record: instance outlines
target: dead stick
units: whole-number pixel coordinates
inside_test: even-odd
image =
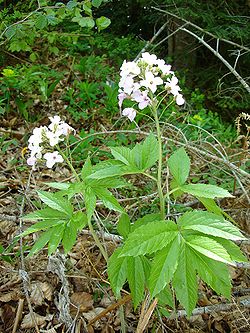
[[[22,317],[22,313],[23,309],[24,299],[20,298],[22,299],[19,299],[18,306],[17,310],[14,324],[13,328],[12,333],[16,333],[18,325]]]
[[[108,308],[103,311],[98,315],[91,320],[90,321],[88,324],[88,326],[92,325],[95,322],[105,316],[106,316],[106,314],[114,310],[120,306],[130,301],[131,299],[131,295],[126,295],[126,296],[119,300],[114,304],[110,305]]]
[[[149,321],[156,306],[157,306],[158,300],[156,297],[154,300],[149,307],[149,308],[145,314],[144,315],[142,320],[138,325],[136,331],[136,333],[142,333],[145,329],[148,324]]]

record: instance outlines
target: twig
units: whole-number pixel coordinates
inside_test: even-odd
[[[191,316],[193,316],[205,314],[210,314],[214,312],[228,311],[232,309],[236,305],[233,303],[224,303],[226,304],[221,304],[211,305],[204,307],[195,308],[192,312]],[[179,310],[176,312],[171,314],[170,318],[168,319],[171,320],[187,316],[187,312],[184,310]],[[250,298],[241,297],[243,298],[239,299],[239,305],[244,307],[246,308],[250,308]]]
[[[231,65],[227,60],[223,58],[219,52],[211,47],[208,43],[204,41],[205,40],[189,30],[185,28],[181,28],[181,30],[186,32],[194,37],[205,46],[217,57],[221,60],[221,61],[230,71],[250,94],[250,87],[247,83]]]
[[[207,31],[195,24],[173,13],[166,10],[165,10],[152,6],[151,8],[160,12],[167,14],[180,20],[184,22],[198,30],[212,37],[217,40],[219,39],[219,40],[232,45],[236,47],[244,50],[248,52],[250,52],[250,48],[244,46],[231,41],[223,38],[219,38],[215,35]]]
[[[92,325],[95,322],[105,316],[110,312],[114,310],[124,304],[130,301],[131,299],[131,295],[126,295],[126,296],[119,300],[115,303],[111,305],[104,310],[95,317],[89,321],[88,326]]]
[[[151,41],[148,41],[141,51],[140,51],[134,60],[135,61],[137,61],[142,53],[146,51],[145,50],[149,47],[149,45],[153,43],[153,42],[160,34],[165,28],[167,26],[167,22],[165,23],[164,23],[160,29],[156,32],[150,40]]]
[[[158,300],[156,297],[150,305],[148,309],[140,319],[140,320],[137,327],[136,332],[137,333],[142,333],[145,329],[148,324],[149,321],[155,308],[156,308],[158,301]]]
[[[14,325],[12,331],[12,333],[16,333],[18,325],[22,317],[23,306],[24,304],[24,299],[20,298],[22,299],[19,299],[18,306],[15,319]]]

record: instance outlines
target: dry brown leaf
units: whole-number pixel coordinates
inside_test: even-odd
[[[12,327],[14,320],[15,316],[15,312],[13,308],[9,304],[5,304],[1,307],[0,312],[1,319],[4,324],[4,328],[6,329],[10,329]]]
[[[5,293],[3,293],[0,297],[0,302],[2,302],[6,303],[12,301],[16,301],[20,299],[21,295],[21,294],[20,290],[16,289],[11,291],[8,293],[3,294]]]
[[[115,297],[113,296],[106,295],[101,299],[100,304],[100,306],[107,308],[107,307],[116,302]]]
[[[71,311],[72,314],[76,314],[78,311],[82,313],[83,312],[85,312],[93,308],[93,298],[91,294],[84,292],[75,292],[70,296],[71,304],[72,302]]]
[[[90,311],[85,313],[83,313],[83,317],[89,321],[93,319],[98,315],[104,310],[106,309],[99,307],[97,307]]]
[[[42,305],[44,301],[44,299],[51,301],[52,299],[53,287],[49,284],[50,283],[37,281],[31,284],[31,294],[30,298],[32,303],[38,305]]]
[[[21,328],[23,329],[34,328],[35,326],[35,324],[31,315],[31,313],[28,313],[23,319],[21,324]],[[41,326],[42,325],[47,321],[51,321],[53,317],[53,315],[42,316],[34,312],[33,311],[34,318],[36,322],[37,326]]]

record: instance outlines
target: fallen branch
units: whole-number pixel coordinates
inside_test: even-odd
[[[192,313],[191,316],[193,316],[205,314],[210,314],[214,312],[228,311],[235,307],[237,303],[224,303],[226,304],[221,304],[211,305],[204,307],[195,308]],[[187,316],[187,312],[184,310],[178,310],[177,312],[173,312],[169,318],[169,320],[171,320]],[[239,299],[238,305],[246,308],[250,308],[250,298],[246,298],[242,297],[243,298]]]

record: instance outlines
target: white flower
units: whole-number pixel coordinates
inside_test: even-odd
[[[168,79],[165,85],[165,88],[171,92],[169,93],[171,93],[175,96],[179,95],[179,91],[181,90],[179,86],[177,85],[178,81],[177,77],[174,76],[174,75],[170,78],[172,79]]]
[[[145,108],[149,105],[151,101],[147,94],[147,91],[145,91],[141,92],[140,90],[135,90],[131,96],[133,98],[131,99],[139,103],[138,106],[141,110]]]
[[[34,167],[36,163],[37,159],[38,158],[33,157],[29,157],[27,160],[27,164],[30,166],[33,166]]]
[[[72,132],[76,133],[75,129],[71,127],[71,126],[64,122],[60,124],[59,127],[59,128],[63,135],[67,136]]]
[[[62,135],[62,130],[58,129],[60,130],[58,130],[54,133],[55,132],[49,131],[47,132],[46,135],[49,140],[50,147],[51,145],[52,147],[56,145],[61,141],[62,141],[64,140],[59,137]]]
[[[153,54],[152,55],[147,52],[143,53],[142,54],[142,59],[149,65],[153,65],[157,64],[157,56]]]
[[[131,94],[134,88],[134,81],[132,76],[128,75],[129,76],[122,76],[120,81],[119,83],[119,87],[122,88],[123,88],[124,92],[129,95],[130,94]]]
[[[140,82],[142,86],[144,86],[149,89],[154,93],[155,93],[157,89],[157,85],[159,85],[163,84],[163,80],[159,77],[155,77],[152,72],[146,72],[145,75],[145,79]]]
[[[164,60],[162,59],[158,59],[156,63],[158,66],[158,67],[161,71],[163,75],[169,75],[171,72],[172,74],[171,69],[171,65],[166,65]]]
[[[131,122],[133,121],[136,115],[136,110],[132,108],[126,108],[122,111],[122,115],[125,116],[127,116]]]
[[[127,96],[124,92],[121,91],[118,95],[118,104],[120,109],[122,105],[122,104],[125,98],[126,100]]]
[[[135,75],[135,76],[140,74],[140,69],[138,65],[134,62],[126,62],[126,60],[125,60],[122,65],[121,68],[121,76],[122,76],[126,75],[125,76],[130,74]]]
[[[185,101],[182,95],[180,94],[179,93],[176,97],[176,104],[178,105],[182,105],[186,102]]]
[[[47,153],[43,156],[46,161],[46,165],[48,168],[52,168],[53,167],[55,163],[59,162],[59,163],[63,162],[63,158],[59,153],[58,151],[54,151],[53,153]]]

